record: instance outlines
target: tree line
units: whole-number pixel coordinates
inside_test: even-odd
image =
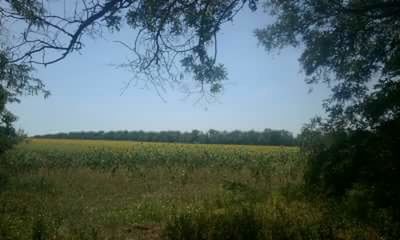
[[[35,136],[35,138],[75,139],[106,140],[125,140],[149,142],[166,142],[189,143],[214,144],[232,144],[255,145],[272,145],[277,146],[281,145],[286,146],[292,146],[296,144],[296,139],[291,132],[284,130],[278,130],[266,129],[262,131],[253,131],[255,130],[245,131],[236,130],[232,131],[220,131],[211,129],[207,131],[193,130],[189,132],[171,131],[119,131],[84,131],[64,133],[48,134]]]

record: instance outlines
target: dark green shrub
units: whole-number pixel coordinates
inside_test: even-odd
[[[382,226],[376,215],[383,210],[387,219],[391,219],[391,225],[400,223],[400,193],[399,189],[400,175],[400,119],[396,118],[381,125],[373,130],[354,130],[330,132],[321,137],[319,142],[303,147],[309,157],[308,167],[305,176],[306,185],[310,196],[322,195],[332,199],[342,206],[340,210],[347,213],[348,217],[364,223],[379,226],[382,234],[386,236],[395,234],[397,237],[386,237],[390,239],[399,239],[400,235],[393,233],[395,229]]]

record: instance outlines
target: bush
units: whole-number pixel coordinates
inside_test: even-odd
[[[392,224],[400,223],[400,193],[399,189],[400,175],[400,139],[398,135],[400,131],[400,118],[383,124],[374,130],[348,130],[326,134],[318,144],[313,143],[303,148],[309,156],[309,160],[305,178],[308,189],[311,196],[320,194],[332,198],[340,204],[344,205],[344,209],[351,217],[368,224],[379,225],[377,213],[384,211],[387,219],[392,219]],[[393,235],[386,230],[382,230],[384,235]],[[392,239],[400,239],[398,235]]]

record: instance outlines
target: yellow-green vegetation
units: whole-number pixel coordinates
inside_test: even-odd
[[[368,234],[373,235],[373,231],[366,231],[360,226],[349,225],[343,221],[329,222],[327,209],[323,203],[305,201],[302,195],[304,160],[296,147],[285,147],[151,143],[110,141],[60,140],[30,139],[7,153],[1,162],[0,181],[0,239],[205,239],[335,239]]]

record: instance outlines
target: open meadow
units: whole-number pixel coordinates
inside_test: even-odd
[[[345,222],[338,226],[329,222],[327,210],[323,203],[307,202],[302,195],[304,161],[297,147],[242,146],[238,145],[213,145],[111,141],[66,140],[30,139],[6,153],[6,160],[1,162],[0,183],[0,239],[208,239],[353,239],[337,237],[358,234],[358,227],[348,227]]]

